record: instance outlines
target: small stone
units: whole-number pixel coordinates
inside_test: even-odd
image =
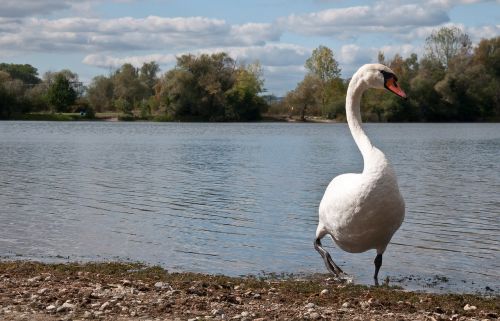
[[[37,277],[33,277],[26,280],[31,283],[32,282],[36,282],[41,280],[43,278],[40,276],[35,276]]]
[[[314,308],[316,305],[315,304],[311,302],[312,303],[309,303],[304,307],[309,308]]]
[[[59,312],[65,312],[63,311],[73,310],[75,307],[75,305],[68,302],[63,303],[61,306],[58,307],[56,311]]]
[[[110,302],[108,301],[104,303],[100,306],[99,310],[102,311],[106,309],[110,304]]]
[[[319,319],[321,317],[319,313],[315,312],[311,312],[313,313],[310,313],[309,317],[311,318],[309,319],[315,320]]]
[[[342,304],[342,308],[349,308],[350,306],[349,302],[345,302]]]
[[[253,296],[254,299],[260,299],[261,297],[262,296],[258,293],[255,293]]]
[[[224,311],[221,309],[214,309],[211,311],[212,315],[220,315],[224,314]]]
[[[85,311],[83,317],[86,319],[91,319],[93,317],[92,312],[88,311]]]
[[[241,312],[240,316],[241,314],[241,317],[245,317],[249,316],[249,313],[245,311]]]
[[[234,290],[239,290],[241,287],[238,285],[234,287]]]
[[[473,311],[477,309],[477,307],[472,305],[466,304],[463,309],[466,311]]]
[[[48,288],[43,288],[39,290],[38,289],[37,294],[43,295],[41,294],[44,294],[47,290],[48,292]]]
[[[54,311],[52,310],[56,309],[56,306],[54,305],[50,305],[46,307],[46,310],[50,311]]]
[[[162,282],[156,282],[154,285],[155,288],[159,289],[163,289],[170,288],[169,284]]]
[[[320,293],[320,295],[327,295],[329,292],[329,290],[327,289],[323,289]]]
[[[189,319],[187,320],[189,321],[197,321],[197,318],[191,318]]]

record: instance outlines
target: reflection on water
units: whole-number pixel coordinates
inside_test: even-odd
[[[128,259],[160,264],[170,269],[239,275],[264,272],[326,272],[321,258],[312,247],[317,221],[317,206],[329,181],[337,174],[362,171],[362,159],[345,124],[208,124],[0,122],[0,256],[56,260],[62,257],[72,260]],[[444,285],[447,289],[471,291],[500,287],[500,221],[500,124],[368,124],[366,128],[375,145],[384,151],[395,167],[407,206],[406,220],[395,236],[385,255],[381,275],[397,278],[445,276],[451,281]],[[374,253],[352,254],[341,252],[325,241],[337,262],[359,282],[371,282]]]

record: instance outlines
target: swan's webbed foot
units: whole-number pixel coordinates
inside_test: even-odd
[[[374,261],[375,267],[375,272],[374,277],[375,285],[378,286],[379,284],[378,279],[378,275],[380,268],[382,264],[382,254],[377,254],[377,255]]]
[[[342,270],[341,268],[336,265],[331,257],[331,256],[322,246],[321,242],[319,238],[316,238],[314,242],[314,246],[315,248],[323,258],[326,268],[333,274],[338,277],[346,276],[346,275]]]

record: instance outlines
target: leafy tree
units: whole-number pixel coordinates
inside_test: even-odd
[[[4,71],[8,73],[12,79],[17,79],[21,81],[26,84],[37,84],[41,81],[38,77],[38,69],[28,64],[14,64],[0,63],[0,71]]]
[[[314,75],[308,73],[303,80],[303,81],[298,84],[297,88],[292,91],[287,98],[293,109],[295,109],[299,112],[301,121],[305,121],[306,120],[305,116],[309,109],[317,104],[318,100],[316,93],[322,85],[320,79]]]
[[[87,90],[86,97],[90,105],[95,111],[100,112],[114,110],[115,106],[113,101],[114,95],[114,85],[113,81],[109,77],[103,76],[97,76],[93,78],[93,79]]]
[[[337,85],[341,84],[340,77],[341,70],[338,63],[334,58],[333,52],[330,48],[323,46],[319,46],[318,48],[314,49],[311,56],[306,60],[305,65],[309,72],[309,74],[315,77],[319,80],[314,87],[304,87],[299,91],[302,91],[306,88],[315,89],[315,92],[307,95],[316,95],[317,97],[315,105],[309,107],[315,107],[317,115],[319,113],[326,115],[331,114],[331,107],[329,107],[334,99],[339,96],[343,96],[343,93],[338,92],[339,86]],[[305,84],[311,83],[311,79],[305,80],[304,77]],[[301,115],[301,120],[305,117]]]
[[[236,70],[236,80],[234,85],[226,94],[227,104],[225,112],[225,116],[226,120],[234,120],[238,121],[245,120],[255,120],[260,119],[261,112],[263,112],[267,105],[263,97],[257,95],[263,91],[262,69],[259,63],[255,63],[246,67],[242,66]]]
[[[148,89],[144,83],[140,81],[139,76],[139,71],[135,67],[130,64],[126,63],[112,76],[113,85],[114,91],[113,89],[114,99],[120,99],[125,100],[129,103],[126,105],[133,109],[136,104],[138,105],[142,100],[150,96]]]
[[[445,68],[448,68],[451,59],[459,55],[466,55],[470,54],[472,47],[472,43],[468,34],[467,34],[457,27],[443,27],[438,30],[433,32],[430,36],[426,38],[426,53],[428,59],[439,61]]]
[[[500,77],[500,36],[495,38],[489,39],[482,39],[474,51],[474,63],[483,65],[485,67],[485,71],[495,76],[496,77]]]
[[[140,69],[139,76],[140,81],[142,82],[149,91],[148,94],[150,96],[154,94],[154,87],[158,80],[157,74],[160,70],[159,66],[156,62],[152,61],[148,63],[144,63]]]
[[[321,81],[326,82],[340,77],[341,70],[338,63],[334,58],[333,52],[330,48],[320,45],[319,47],[313,50],[311,57],[308,58],[305,63],[305,67],[309,70],[309,72],[317,76]]]
[[[70,84],[69,80],[61,73],[56,74],[52,84],[50,84],[47,94],[47,99],[49,104],[53,107],[53,111],[62,112],[67,111],[69,107],[74,103],[77,97],[77,94]]]

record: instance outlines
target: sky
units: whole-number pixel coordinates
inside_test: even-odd
[[[252,63],[258,60],[262,66],[267,93],[281,96],[293,89],[305,74],[304,62],[320,44],[331,48],[342,70],[342,76],[348,78],[362,64],[376,62],[378,52],[382,51],[389,60],[397,53],[405,57],[413,53],[424,54],[425,38],[441,26],[457,26],[469,34],[475,45],[483,38],[500,37],[500,0],[374,0],[345,1],[341,0],[96,0],[2,0],[0,7],[0,62],[30,64],[38,69],[40,76],[45,72],[69,69],[76,73],[87,86],[95,76],[109,74],[124,63],[131,63],[139,68],[144,62],[157,61],[163,73],[175,66],[176,56],[188,53],[198,54],[225,51],[239,63]]]

